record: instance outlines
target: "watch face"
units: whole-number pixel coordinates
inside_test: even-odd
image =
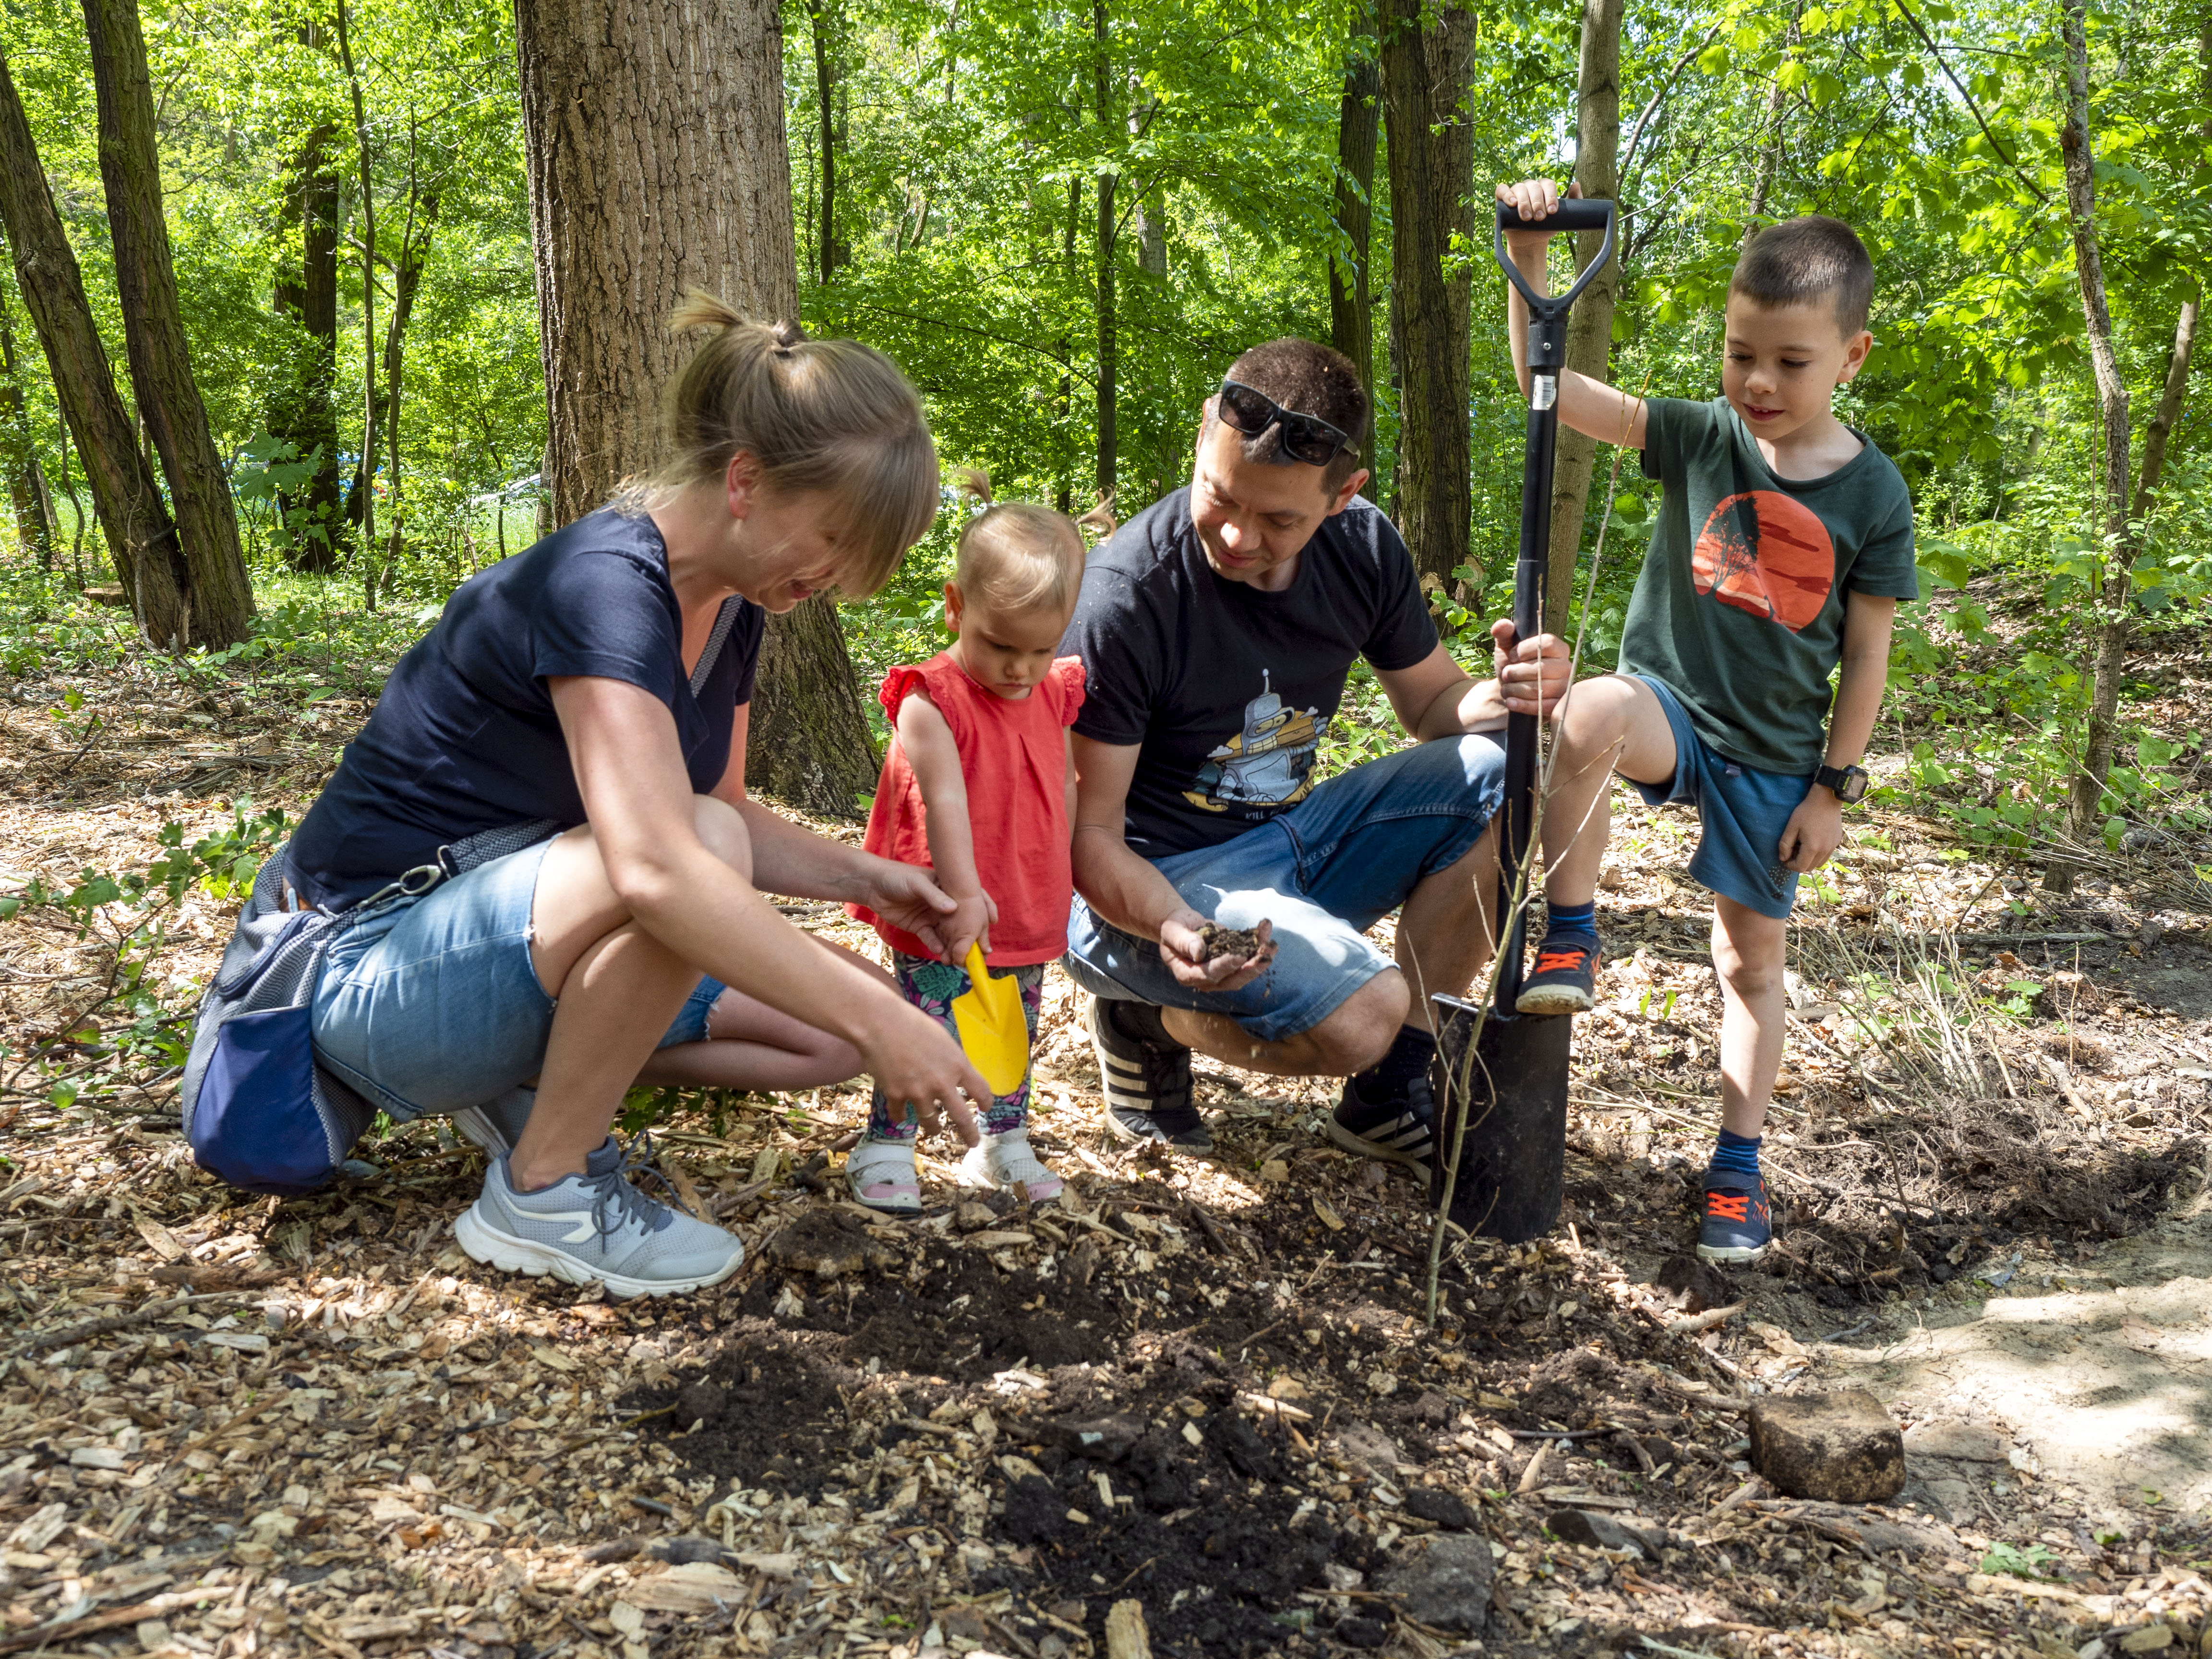
[[[1870,775],[1863,769],[1853,767],[1844,769],[1839,799],[1846,804],[1857,804],[1863,797],[1870,782]]]

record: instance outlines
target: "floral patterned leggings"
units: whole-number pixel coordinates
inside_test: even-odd
[[[959,1034],[951,1004],[971,988],[965,967],[894,951],[892,965],[901,988],[909,1002],[933,1018],[957,1041]],[[978,1126],[988,1134],[1000,1135],[1024,1127],[1032,1079],[1026,1073],[1018,1088],[997,1097]],[[990,970],[993,979],[1012,978],[1018,983],[1030,1041],[1034,1044],[1041,1004],[1044,963]],[[881,1140],[908,1139],[915,1135],[919,1124],[902,1103],[902,1117],[895,1119],[886,1097],[878,1087],[873,1097],[868,1132],[871,1139]]]

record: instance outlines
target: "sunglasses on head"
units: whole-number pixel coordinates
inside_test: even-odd
[[[1272,426],[1279,426],[1281,447],[1295,459],[1309,465],[1325,465],[1352,444],[1342,430],[1313,416],[1285,410],[1269,398],[1233,380],[1224,380],[1217,398],[1217,413],[1226,424],[1251,438],[1261,435]]]

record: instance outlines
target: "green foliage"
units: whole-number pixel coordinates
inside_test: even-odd
[[[2023,1547],[2001,1541],[1993,1544],[1979,1563],[1979,1571],[1986,1575],[2003,1574],[2027,1578],[2058,1578],[2063,1575],[2056,1570],[2060,1559],[2057,1552],[2040,1542]]]

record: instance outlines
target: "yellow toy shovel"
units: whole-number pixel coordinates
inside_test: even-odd
[[[1019,1087],[1029,1069],[1029,1035],[1018,985],[1015,977],[994,978],[987,969],[980,945],[972,944],[964,963],[971,988],[954,1000],[951,1007],[962,1047],[995,1097],[1007,1095]]]

